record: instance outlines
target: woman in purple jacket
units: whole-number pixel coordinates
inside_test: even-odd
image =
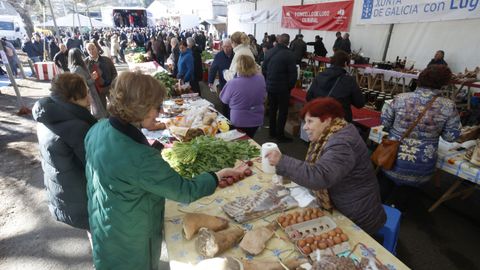
[[[266,88],[265,79],[258,70],[255,62],[252,57],[243,55],[238,57],[237,64],[237,74],[238,76],[227,82],[220,95],[220,98],[222,102],[230,107],[230,119],[233,125],[238,129],[245,132],[250,138],[253,138],[259,126],[263,125],[264,115],[264,103],[266,96]]]
[[[271,165],[276,166],[276,173],[287,177],[298,184],[312,190],[323,208],[329,210],[335,208],[369,234],[373,235],[382,227],[386,220],[386,216],[380,200],[379,186],[377,182],[372,164],[371,164],[367,147],[355,127],[344,119],[345,113],[340,103],[332,98],[318,98],[306,104],[300,114],[305,120],[304,128],[311,142],[307,154],[305,161],[299,160],[283,155],[279,151],[273,150],[266,155]]]

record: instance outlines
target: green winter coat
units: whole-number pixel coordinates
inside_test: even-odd
[[[93,258],[97,270],[108,269],[158,269],[163,227],[165,198],[184,203],[188,203],[204,196],[212,194],[215,190],[217,181],[212,174],[204,173],[191,180],[184,179],[169,166],[162,158],[159,151],[146,145],[137,142],[112,126],[108,120],[103,120],[92,127],[86,137],[85,142],[87,162],[86,166],[88,205],[90,227],[93,240]]]

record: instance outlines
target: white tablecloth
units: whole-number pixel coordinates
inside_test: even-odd
[[[364,71],[364,74],[374,74],[372,75],[379,74],[383,74],[386,76],[397,78],[416,79],[418,79],[418,74],[415,74],[400,72],[392,70],[387,70],[375,68],[371,68],[367,67]]]

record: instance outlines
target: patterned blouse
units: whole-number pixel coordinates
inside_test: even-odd
[[[399,149],[396,163],[392,170],[384,172],[390,179],[400,185],[406,185],[417,186],[429,180],[434,172],[437,159],[437,152],[439,139],[440,135],[446,141],[451,142],[455,140],[460,134],[461,125],[459,116],[454,102],[446,98],[438,97],[431,108],[426,113],[408,137],[401,142]],[[383,108],[381,117],[384,130],[388,132],[388,139],[399,140],[402,136],[423,110],[427,104],[433,97],[438,94],[437,90],[422,88],[417,88],[414,92],[410,93],[399,94],[390,104],[386,104]]]

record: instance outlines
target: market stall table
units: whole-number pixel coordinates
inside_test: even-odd
[[[360,78],[361,74],[359,71],[359,69],[363,69],[370,68],[373,66],[370,64],[351,64],[348,66],[350,71],[349,73],[356,78],[356,81],[359,86],[361,83],[361,82]]]
[[[418,73],[409,73],[401,72],[393,70],[387,70],[370,67],[364,68],[364,74],[368,74],[368,89],[372,89],[376,86],[377,82],[380,82],[382,92],[385,92],[385,80],[386,76],[390,77],[390,81],[395,80],[394,87],[390,90],[393,94],[401,80],[402,89],[402,93],[406,92],[406,79],[418,79]]]
[[[165,210],[165,221],[164,225],[165,237],[171,269],[185,269],[186,265],[193,265],[205,259],[198,254],[195,248],[195,239],[190,240],[186,240],[182,233],[182,219],[186,213],[203,213],[227,218],[221,207],[226,203],[230,202],[238,196],[251,195],[273,186],[271,174],[264,174],[261,170],[261,163],[255,162],[253,170],[255,174],[250,177],[231,186],[223,189],[217,188],[216,192],[212,195],[201,199],[190,204],[183,204],[168,200],[166,201]],[[349,237],[349,243],[351,247],[358,243],[362,243],[366,245],[388,269],[409,269],[403,263],[385,249],[371,237],[339,212],[334,211],[331,217],[337,224]],[[287,240],[287,235],[280,229],[278,229],[275,236],[267,242],[266,247],[263,252],[256,256],[251,256],[244,253],[237,245],[219,256],[232,256],[238,258],[245,258],[248,260],[269,260],[276,261],[280,259],[284,262],[289,259],[297,258],[300,254],[295,248],[293,243]],[[250,230],[258,226],[266,225],[275,220],[279,214],[275,214],[243,224],[238,224],[230,219],[230,227],[234,226],[238,226],[246,230]],[[354,251],[354,257],[359,258],[365,256],[366,250],[361,248]]]
[[[351,105],[353,121],[367,128],[374,127],[380,125],[380,118],[381,112],[366,108],[361,108],[359,109]],[[291,100],[295,102],[306,103],[306,96],[307,92],[301,88],[294,88],[291,92]]]
[[[139,63],[127,62],[129,70],[130,71],[134,72],[136,71],[140,71],[145,74],[151,74],[157,72],[163,71],[164,72],[169,72],[161,66],[155,61],[151,61],[147,62]]]
[[[430,212],[434,211],[442,202],[461,196],[465,198],[471,195],[474,191],[480,187],[480,168],[466,160],[464,157],[466,149],[459,144],[450,144],[440,140],[439,144],[438,157],[436,165],[437,170],[441,170],[453,175],[457,177],[454,182],[450,187],[428,210]],[[389,134],[383,131],[383,126],[373,127],[370,131],[369,139],[376,143],[380,143],[383,137]],[[461,186],[466,180],[474,184],[469,186],[465,189],[459,190]],[[434,177],[439,177],[438,171]]]

